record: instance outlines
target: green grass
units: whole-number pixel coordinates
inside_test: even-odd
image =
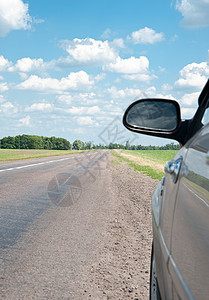
[[[133,162],[130,160],[121,156],[112,150],[111,151],[112,156],[116,159],[113,161],[115,165],[117,160],[119,163],[123,161],[125,162],[136,171],[138,171],[143,174],[145,174],[149,176],[153,179],[159,179],[159,180],[163,177],[164,173],[154,169],[149,166],[142,166]],[[130,151],[131,152],[134,152],[130,150],[128,154],[131,155]],[[162,151],[167,151],[165,150],[159,150]]]
[[[155,161],[161,163],[165,164],[166,162],[171,160],[178,151],[176,150],[123,150],[123,153],[126,154],[137,156],[147,159]]]
[[[71,154],[86,152],[85,151],[67,150],[34,150],[16,149],[0,149],[0,161],[9,161],[26,159],[37,158],[47,157],[54,156],[72,155]]]

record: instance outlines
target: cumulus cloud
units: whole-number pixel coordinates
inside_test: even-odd
[[[201,63],[192,63],[187,65],[179,72],[180,78],[175,82],[175,86],[179,89],[193,89],[199,91],[203,88],[209,76],[209,65],[206,61]]]
[[[167,94],[166,92],[168,91],[163,91],[163,93],[158,92],[155,86],[150,86],[150,87],[146,89],[143,91],[144,97],[145,98],[157,98],[168,99],[172,99],[176,100],[174,96],[171,94]]]
[[[105,73],[101,73],[95,76],[95,81],[99,82],[100,81],[104,80],[106,78],[106,74]]]
[[[132,32],[131,37],[128,37],[129,41],[130,40],[135,44],[153,44],[157,42],[160,42],[164,40],[164,35],[161,31],[161,33],[154,32],[156,31],[151,28],[146,27],[144,28],[134,32]]]
[[[31,119],[29,115],[28,115],[25,117],[20,119],[19,122],[19,126],[29,126],[30,125],[30,121]]]
[[[208,19],[209,13],[209,1],[207,0],[177,0],[176,3],[176,9],[182,14],[183,18],[182,25],[188,28],[197,28],[202,27],[209,26],[209,17]]]
[[[102,39],[109,39],[110,38],[112,33],[110,29],[108,27],[103,33],[101,36]]]
[[[132,99],[140,98],[144,97],[144,93],[139,89],[128,88],[122,89],[117,89],[116,87],[112,86],[112,87],[108,89],[108,91],[113,99],[125,99],[134,100]]]
[[[0,112],[7,113],[15,113],[19,110],[10,102],[6,102],[2,104],[1,103]]]
[[[86,116],[82,117],[84,116],[80,117],[78,117],[75,119],[79,125],[83,125],[94,126],[92,125],[96,126],[99,125],[91,118],[93,117]]]
[[[0,103],[4,102],[5,100],[6,99],[2,96],[4,95],[0,95]]]
[[[8,90],[8,87],[6,82],[2,82],[4,83],[0,83],[0,92],[4,92]]]
[[[107,110],[107,113],[106,113],[109,117],[110,115],[113,116],[121,116],[124,111],[124,109],[120,107],[113,104],[108,104],[104,106],[104,110]]]
[[[149,60],[144,56],[138,57],[140,58],[131,57],[127,59],[123,59],[119,57],[117,57],[116,61],[109,64],[103,67],[103,69],[112,72],[129,74],[142,73],[143,73],[148,71],[149,67]]]
[[[0,3],[0,35],[1,37],[5,36],[12,30],[17,30],[22,29],[26,30],[31,28],[31,24],[32,20],[29,14],[28,9],[28,4],[25,3],[21,0],[1,0]]]
[[[32,59],[28,57],[20,59],[19,59],[15,65],[8,68],[8,71],[12,72],[16,72],[15,71],[24,73],[31,72],[35,70],[39,70],[44,67],[44,64],[43,59],[39,58],[40,59]]]
[[[85,105],[91,105],[95,104],[99,102],[102,103],[100,102],[102,101],[97,98],[95,99],[96,94],[93,92],[80,92],[74,91],[76,92],[72,92],[68,93],[64,92],[65,93],[56,96],[57,101],[61,104],[68,106],[73,103],[77,104],[77,103]],[[98,94],[97,97],[99,97]]]
[[[149,82],[153,79],[158,77],[154,75],[144,74],[134,74],[128,75],[129,74],[123,76],[123,77],[128,80],[137,81],[145,82]]]
[[[18,89],[27,90],[48,91],[46,92],[57,92],[71,90],[79,90],[84,88],[84,89],[88,88],[93,85],[94,81],[90,79],[90,77],[87,73],[83,71],[78,71],[80,72],[72,72],[66,77],[61,78],[60,80],[53,78],[42,78],[35,75],[31,75],[28,79],[21,83],[17,86]]]
[[[193,117],[196,111],[196,108],[183,108],[181,109],[182,119],[189,119]]]
[[[163,84],[161,87],[161,89],[164,93],[165,92],[173,90],[173,87],[171,85],[167,84]]]
[[[54,105],[46,102],[41,102],[39,103],[35,103],[30,106],[26,107],[25,110],[26,112],[41,111],[52,111],[54,107]]]
[[[111,47],[108,41],[105,41],[95,40],[91,38],[79,39],[77,38],[71,41],[63,41],[62,43],[62,47],[66,50],[69,55],[67,58],[63,58],[58,60],[58,64],[66,63],[71,65],[76,64],[83,64],[87,65],[91,64],[96,65],[100,65],[114,60],[117,56],[117,51],[113,48],[115,47]],[[121,41],[117,40],[117,45],[121,45]]]
[[[72,95],[68,94],[65,94],[57,96],[58,101],[62,103],[68,104],[72,104],[71,103],[73,99]]]
[[[109,45],[113,47],[114,48],[125,48],[124,40],[122,38],[119,38],[115,39],[111,42],[109,42]]]
[[[198,92],[193,92],[195,93],[185,94],[184,95],[181,100],[181,102],[183,105],[190,106],[196,105],[198,104],[198,100],[200,93]]]
[[[99,113],[100,113],[101,109],[97,106],[94,106],[90,107],[73,107],[69,109],[65,110],[66,111],[69,113],[77,115],[81,115],[85,114],[92,115]]]
[[[4,71],[8,69],[7,68],[11,65],[11,61],[10,63],[6,58],[3,57],[5,56],[0,56],[0,71]]]

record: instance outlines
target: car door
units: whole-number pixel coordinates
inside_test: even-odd
[[[208,283],[209,273],[209,124],[200,130],[192,140],[186,146],[187,150],[187,154],[182,164],[177,195],[171,238],[171,256],[169,262],[169,269],[173,282],[173,299],[208,299],[208,291],[209,287]]]
[[[155,246],[156,268],[158,276],[161,295],[163,299],[172,299],[172,281],[169,273],[168,266],[168,262],[170,257],[171,247],[171,237],[173,221],[174,213],[176,202],[176,196],[177,194],[179,181],[174,179],[172,171],[169,171],[169,167],[165,166],[166,173],[163,181],[162,192],[162,201],[160,214],[159,227],[159,237],[154,238]],[[178,169],[177,172],[181,169],[181,163],[186,154],[187,150],[186,148],[182,148],[176,155],[171,162],[168,163],[171,170],[174,166]],[[153,234],[156,235],[154,230]],[[153,207],[153,213],[155,210]]]

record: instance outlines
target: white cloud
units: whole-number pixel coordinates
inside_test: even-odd
[[[16,107],[10,102],[6,102],[2,104],[1,103],[0,111],[4,113],[16,113],[18,111]]]
[[[77,134],[84,134],[85,133],[85,129],[83,128],[77,128],[73,129],[71,127],[69,131],[71,132],[75,132]],[[65,130],[66,132],[66,127]]]
[[[182,119],[186,118],[184,119],[189,119],[193,117],[196,111],[196,108],[181,108]]]
[[[118,73],[130,74],[143,73],[148,71],[149,67],[149,60],[144,56],[138,57],[140,58],[131,57],[127,59],[122,59],[119,57],[117,57],[116,61],[105,66],[102,68],[105,70]]]
[[[99,102],[101,103],[101,100],[95,99],[96,94],[92,92],[90,92],[80,93],[76,91],[77,92],[72,93],[72,91],[70,94],[66,93],[66,92],[60,95],[57,95],[56,98],[60,104],[63,104],[68,106],[72,103],[76,103],[87,105],[92,105]],[[97,96],[98,98],[98,95]]]
[[[127,99],[131,101],[132,100],[138,98],[140,98],[144,97],[144,93],[139,89],[127,88],[118,90],[117,88],[113,86],[114,87],[109,88],[108,91],[110,94],[112,99]]]
[[[95,81],[97,81],[97,82],[101,81],[105,79],[106,75],[105,73],[101,73],[95,76]]]
[[[107,62],[114,61],[117,56],[117,51],[112,47],[110,45],[108,41],[105,41],[95,40],[91,38],[79,39],[77,38],[72,41],[63,41],[62,43],[62,47],[68,52],[69,56],[69,57],[58,60],[58,63],[65,64],[63,63],[74,64],[99,65],[103,64]],[[119,42],[117,42],[118,46]],[[121,45],[121,40],[120,43]]]
[[[4,71],[11,65],[11,61],[10,63],[6,58],[5,60],[4,56],[0,56],[0,71]]]
[[[181,102],[184,105],[188,106],[197,105],[198,101],[198,98],[200,94],[199,92],[193,92],[195,93],[186,94],[182,97]]]
[[[204,86],[209,76],[209,65],[206,61],[201,63],[192,63],[185,66],[179,73],[180,74],[180,78],[175,82],[175,86],[179,89],[194,89],[198,91],[200,91]]]
[[[40,111],[52,111],[54,107],[54,105],[46,102],[41,102],[39,103],[35,103],[30,106],[25,108],[26,113],[27,112]]]
[[[115,39],[111,42],[109,43],[111,47],[112,46],[114,48],[125,48],[124,40],[122,38],[119,38]]]
[[[135,44],[153,44],[157,42],[160,42],[164,40],[164,35],[163,33],[159,33],[155,32],[156,31],[151,28],[146,27],[144,28],[139,30],[132,33],[130,38],[129,36],[128,38]]]
[[[174,96],[171,94],[167,94],[166,92],[168,91],[163,91],[163,93],[159,93],[155,87],[153,86],[151,86],[144,91],[145,98],[155,98],[170,99],[176,100]]]
[[[109,39],[111,35],[112,32],[111,31],[108,27],[103,33],[101,36],[102,39]]]
[[[58,101],[62,103],[64,103],[68,105],[69,103],[70,105],[73,99],[72,95],[68,94],[64,94],[62,95],[57,96]]]
[[[92,125],[96,126],[99,125],[93,120],[92,119],[92,118],[88,116],[83,116],[85,117],[76,117],[75,119],[79,125],[85,125],[94,126]]]
[[[14,72],[15,71],[25,73],[30,72],[35,70],[39,70],[44,67],[44,64],[43,59],[39,58],[40,59],[32,59],[28,57],[24,58],[23,58],[19,60],[18,60],[16,64],[8,69],[8,71]]]
[[[5,100],[3,96],[4,95],[0,95],[0,103],[4,102]]]
[[[19,120],[19,126],[29,126],[30,125],[30,121],[31,119],[29,115],[26,116],[26,117]]]
[[[209,17],[208,19],[209,13],[209,1],[207,0],[177,0],[176,3],[176,9],[182,14],[183,18],[182,25],[188,28],[197,28],[202,27],[209,26]]]
[[[35,90],[40,91],[57,92],[71,90],[79,90],[84,88],[88,88],[94,84],[93,80],[90,80],[90,76],[85,72],[84,71],[80,71],[78,72],[72,72],[66,77],[61,78],[60,80],[53,78],[42,78],[35,75],[31,75],[28,79],[21,83],[17,86],[18,89],[27,90]]]
[[[81,115],[85,114],[92,115],[99,113],[100,113],[101,110],[100,109],[98,106],[93,106],[91,107],[73,107],[70,109],[64,110],[67,111],[69,113],[77,115]]]
[[[24,1],[21,0],[1,0],[0,3],[0,35],[1,37],[6,36],[9,31],[22,29],[26,30],[31,28],[31,24],[32,20],[29,14],[28,9],[28,4],[22,2]]]
[[[28,78],[28,74],[22,72],[18,72],[18,73],[20,76],[22,80],[26,80]]]
[[[2,82],[4,83],[0,83],[0,92],[4,92],[8,90],[8,87],[6,82]]]
[[[162,91],[167,91],[165,92],[170,91],[174,88],[170,85],[168,84],[163,84],[161,87]]]
[[[144,74],[133,74],[131,75],[125,75],[123,76],[125,79],[135,81],[148,82],[153,79],[158,77],[154,75]]]
[[[107,110],[106,115],[111,116],[109,115],[116,116],[122,116],[122,115],[124,111],[125,110],[117,105],[112,104],[108,104],[104,106],[104,110]]]

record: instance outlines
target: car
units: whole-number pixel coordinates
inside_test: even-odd
[[[165,175],[154,191],[152,198],[152,217],[153,239],[151,258],[150,279],[150,299],[209,299],[209,80],[208,80],[198,98],[198,106],[193,118],[186,120],[182,120],[180,107],[177,101],[166,99],[144,99],[138,100],[130,105],[125,112],[123,118],[123,123],[126,128],[134,132],[154,136],[173,139],[179,142],[181,147],[172,160],[165,165]]]

